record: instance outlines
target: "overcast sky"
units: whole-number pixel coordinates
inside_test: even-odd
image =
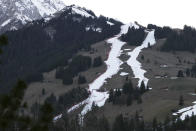
[[[86,8],[91,10],[96,13],[95,14],[99,16],[101,14],[108,17],[115,18],[125,23],[137,21],[141,24],[146,26],[149,23],[158,24],[156,25],[162,26],[166,25],[170,26],[174,28],[183,28],[184,24],[196,27],[196,0],[63,0],[67,6],[68,5],[75,4]]]

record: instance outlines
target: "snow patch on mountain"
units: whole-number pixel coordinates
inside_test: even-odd
[[[9,30],[14,29],[12,28],[17,29],[21,27],[23,25],[34,20],[40,19],[49,15],[53,14],[58,11],[62,10],[65,6],[64,2],[63,2],[59,0],[0,0],[0,33]]]
[[[65,7],[64,3],[62,1],[58,0],[31,0],[32,2],[37,8],[39,12],[42,17],[49,16],[47,15],[53,14],[57,11],[59,11]]]
[[[107,21],[107,24],[111,25],[110,26],[114,25],[114,23]]]
[[[88,26],[88,27],[85,28],[86,31],[93,30],[93,31],[101,33],[102,32],[102,28],[96,27],[98,28]]]
[[[74,5],[73,7],[72,5],[72,13],[74,14],[75,13],[85,17],[90,17],[94,18],[94,16],[93,16],[86,11],[85,9]]]
[[[6,25],[11,22],[11,19],[9,19],[5,21],[1,24],[2,27]]]
[[[181,120],[185,120],[186,116],[192,117],[190,116],[195,115],[196,115],[196,101],[192,103],[195,105],[187,107],[179,110],[178,112],[172,114],[176,116],[179,115]]]

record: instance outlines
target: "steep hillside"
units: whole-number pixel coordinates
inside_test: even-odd
[[[119,32],[121,23],[112,19],[107,18],[102,16],[99,17],[95,16],[93,12],[80,7],[74,6],[70,6],[65,8],[60,12],[55,14],[53,17],[49,17],[36,21],[30,23],[20,30],[7,32],[6,34],[9,40],[9,45],[4,50],[2,58],[1,73],[2,71],[1,80],[1,88],[9,86],[15,82],[19,78],[27,80],[27,82],[38,80],[42,80],[42,72],[48,71],[60,65],[67,65],[68,60],[79,50],[83,49],[86,50],[90,50],[90,45],[99,41],[101,41],[114,35]],[[6,81],[9,80],[9,83]]]

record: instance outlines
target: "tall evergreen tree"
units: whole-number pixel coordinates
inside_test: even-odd
[[[182,95],[181,95],[179,99],[179,106],[183,106],[184,104],[184,99]]]

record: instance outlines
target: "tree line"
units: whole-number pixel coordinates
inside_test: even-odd
[[[125,42],[126,42],[130,45],[135,46],[140,46],[144,40],[145,39],[145,35],[144,28],[135,29],[134,27],[130,28],[129,26],[128,32],[126,34],[122,34],[120,39]]]
[[[91,57],[87,56],[78,55],[74,57],[73,57],[71,61],[67,66],[68,67],[65,67],[61,66],[57,68],[56,73],[56,77],[57,79],[61,79],[63,80],[63,84],[68,85],[72,84],[73,82],[73,78],[79,74],[79,73],[87,70],[92,67],[98,67],[102,65],[103,63],[102,58],[99,56],[94,58],[93,63]],[[78,84],[81,84],[86,83],[86,79],[85,76],[79,75],[78,82]]]
[[[144,81],[142,81],[141,86],[136,88],[134,88],[132,83],[130,79],[129,81],[124,84],[121,91],[121,89],[111,89],[109,93],[109,97],[108,101],[110,104],[110,102],[114,105],[125,105],[130,106],[133,102],[135,99],[139,105],[140,104],[142,103],[142,93],[143,95],[146,91],[150,90],[149,89],[148,85],[147,88],[144,83]]]
[[[158,39],[166,38],[166,39],[165,43],[161,46],[161,51],[188,51],[194,53],[196,48],[196,43],[195,45],[196,37],[196,29],[190,26],[185,25],[183,29],[182,30],[172,29],[169,27],[161,27],[154,25],[150,24],[146,27],[149,29],[155,29],[155,38]]]

